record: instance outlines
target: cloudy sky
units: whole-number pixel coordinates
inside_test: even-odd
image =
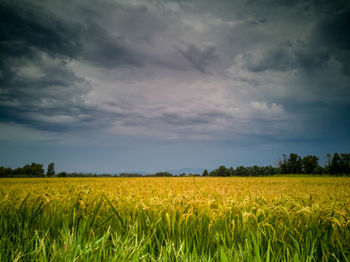
[[[0,165],[14,167],[33,162],[47,163],[55,161],[56,171],[115,172],[137,170],[150,171],[189,167],[216,168],[220,163],[228,166],[277,164],[283,153],[314,154],[319,156],[322,164],[326,153],[348,152],[350,147],[350,1],[306,0],[294,1],[274,0],[218,1],[208,0],[179,1],[141,0],[76,0],[72,1],[0,0]]]

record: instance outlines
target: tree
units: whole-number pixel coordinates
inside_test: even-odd
[[[348,153],[341,153],[341,160],[342,170],[344,174],[350,174],[350,154]]]
[[[208,176],[208,171],[205,169],[202,174],[202,176]]]
[[[65,172],[60,172],[60,174],[59,172],[57,176],[60,177],[66,177],[69,175]]]
[[[37,177],[43,177],[44,175],[44,169],[42,164],[36,163],[32,163],[30,167],[31,169],[31,173],[32,171],[31,175]]]
[[[0,177],[11,177],[13,174],[13,170],[10,168],[2,167],[1,165],[0,170]]]
[[[279,161],[280,173],[282,174],[286,174],[290,173],[288,169],[288,166],[286,156],[287,155],[283,154],[283,161],[281,160]]]
[[[239,166],[237,167],[235,172],[237,176],[248,176],[248,171],[246,167],[242,166]]]
[[[228,176],[227,168],[223,165],[221,165],[217,170],[217,176],[221,176],[223,177]]]
[[[310,156],[307,156],[302,159],[302,163],[303,171],[304,173],[309,174],[315,173],[315,170],[318,166],[318,160],[319,160],[316,156],[312,155],[308,155]]]
[[[174,176],[172,174],[166,171],[167,172],[160,171],[162,172],[158,172],[154,174],[153,175],[153,176],[158,177],[169,177]]]
[[[35,177],[42,177],[44,176],[44,172],[43,165],[38,163],[33,163],[30,165],[28,164],[21,168],[16,168],[13,172],[13,174],[18,176]]]
[[[321,175],[326,173],[326,168],[320,167],[322,166],[318,166],[314,169],[313,173],[316,174]]]
[[[54,163],[53,162],[48,165],[47,173],[47,177],[51,177],[55,175],[54,167]]]
[[[288,168],[289,173],[295,174],[299,174],[302,173],[302,162],[300,156],[298,156],[298,154],[291,153],[289,156],[288,161]]]
[[[333,156],[329,170],[330,172],[330,174],[341,174],[342,172],[342,161],[338,153],[335,153]]]
[[[235,174],[233,167],[230,167],[229,170],[229,176],[234,176]]]

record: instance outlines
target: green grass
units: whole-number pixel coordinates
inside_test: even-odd
[[[299,216],[289,217],[278,212],[259,215],[253,210],[244,210],[252,213],[246,218],[244,213],[234,209],[218,219],[212,220],[209,213],[204,212],[190,217],[186,224],[181,220],[182,214],[178,212],[171,213],[142,210],[121,213],[107,198],[103,197],[89,212],[79,209],[79,201],[73,209],[67,210],[63,207],[58,205],[56,209],[48,208],[42,201],[30,204],[24,202],[17,210],[10,207],[0,209],[0,261],[27,261],[31,260],[42,261],[350,261],[350,226],[341,227],[322,219],[321,213],[316,213],[309,216]],[[108,209],[101,210],[102,204],[107,204]],[[234,227],[232,221],[236,221]]]

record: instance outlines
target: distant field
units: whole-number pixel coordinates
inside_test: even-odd
[[[42,178],[0,179],[0,261],[26,261],[30,260],[47,261],[350,261],[350,178],[338,177],[275,177],[253,178],[168,178]]]

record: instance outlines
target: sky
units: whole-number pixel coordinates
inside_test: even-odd
[[[323,165],[327,153],[350,152],[350,2],[346,0],[297,0],[293,1],[275,0],[188,0],[184,1],[136,0],[76,0],[72,1],[54,0],[0,0],[0,166],[17,167],[33,162],[47,164],[54,161],[56,171],[111,173],[130,171],[150,172],[182,168],[215,168],[222,164],[228,166],[251,165],[276,165],[283,154],[317,155]]]

